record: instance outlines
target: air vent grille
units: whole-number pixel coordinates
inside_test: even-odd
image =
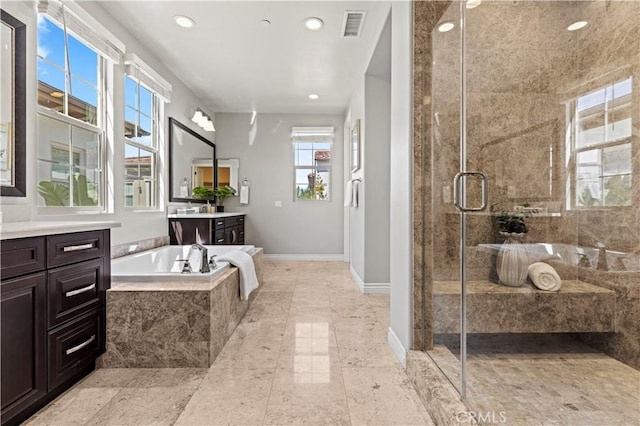
[[[345,12],[342,30],[342,37],[359,37],[362,31],[364,20],[366,15],[366,11],[345,11]]]

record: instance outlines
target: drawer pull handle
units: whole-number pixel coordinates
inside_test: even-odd
[[[69,291],[65,293],[65,297],[70,297],[83,293],[94,290],[96,288],[96,284],[94,283],[90,285],[89,286],[70,291]]]
[[[77,245],[71,246],[66,246],[63,248],[63,252],[71,252],[85,250],[94,248],[94,244],[92,243],[88,243],[86,244]]]
[[[70,355],[75,352],[87,346],[93,342],[94,341],[95,341],[96,336],[92,335],[88,340],[80,344],[65,351],[66,355]]]

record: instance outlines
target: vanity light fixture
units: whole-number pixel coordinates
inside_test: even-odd
[[[204,113],[199,109],[196,109],[191,119],[195,123],[206,131],[215,131],[213,123],[209,116]]]
[[[324,25],[324,23],[322,19],[315,17],[310,17],[305,20],[305,25],[309,30],[316,31],[321,30]]]
[[[184,28],[192,28],[195,24],[194,20],[186,16],[182,15],[178,15],[174,16],[174,21],[180,26]]]
[[[319,95],[315,94],[309,94],[308,97],[310,100],[315,100],[319,99]]]
[[[441,24],[437,27],[438,31],[443,33],[446,32],[451,31],[455,26],[454,22],[448,21]]]
[[[585,27],[589,23],[586,21],[578,21],[573,23],[567,27],[567,30],[571,31],[575,31]]]

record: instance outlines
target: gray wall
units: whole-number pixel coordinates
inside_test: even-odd
[[[344,117],[340,115],[272,114],[257,114],[253,132],[251,124],[251,113],[215,113],[217,157],[222,158],[240,158],[240,180],[247,177],[251,184],[249,205],[240,205],[238,196],[225,201],[225,211],[242,211],[247,213],[245,236],[247,243],[263,247],[266,254],[295,255],[324,255],[328,258],[342,259],[343,251],[343,127]],[[331,199],[327,201],[294,201],[293,147],[289,136],[293,126],[333,126],[335,133],[332,155]],[[274,201],[282,201],[282,208],[274,207]]]

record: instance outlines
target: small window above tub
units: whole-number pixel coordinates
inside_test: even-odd
[[[334,138],[334,127],[292,127],[291,139],[293,147],[294,175],[294,201],[303,200],[330,200],[331,194],[331,174],[332,146]]]

